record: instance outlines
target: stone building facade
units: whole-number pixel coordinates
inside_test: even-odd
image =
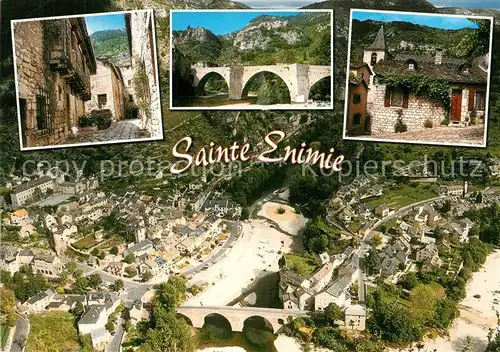
[[[96,74],[91,76],[91,99],[85,103],[86,112],[88,113],[94,110],[108,109],[111,110],[113,122],[120,121],[125,117],[124,94],[125,92],[123,78],[120,69],[110,62],[103,60],[98,60],[96,66]]]
[[[84,102],[91,98],[90,89],[90,75],[96,72],[96,64],[93,49],[87,31],[84,17],[52,20],[13,22],[13,28],[15,57],[18,91],[19,112],[22,130],[22,139],[24,147],[33,147],[55,145],[64,142],[71,131],[71,127],[77,125],[79,117],[85,114]]]
[[[349,100],[347,103],[347,116],[346,127],[348,135],[362,135],[362,134],[371,132],[371,119],[367,111],[369,90],[368,85],[372,76],[372,72],[367,63],[357,65],[351,65],[350,72],[349,87],[348,94]]]
[[[138,111],[142,129],[148,131],[151,137],[161,137],[162,129],[160,92],[158,78],[158,69],[155,48],[155,25],[153,12],[149,10],[137,11],[125,15],[126,28],[128,33],[129,47],[131,60],[132,78]]]
[[[375,77],[370,80],[368,98],[368,112],[371,116],[371,134],[395,132],[395,125],[399,121],[405,124],[410,132],[417,131],[447,123],[451,126],[468,126],[475,117],[477,123],[485,116],[489,60],[487,55],[475,58],[469,66],[465,60],[445,57],[442,50],[438,48],[433,56],[425,56],[409,54],[398,54],[392,57],[386,50],[383,26],[378,33],[374,43],[364,51],[365,64],[372,68]],[[449,84],[450,107],[445,107],[443,102],[434,101],[424,94],[417,95],[403,86],[386,86],[383,82],[383,76],[396,74],[402,76],[425,76]]]
[[[132,64],[129,63],[119,66],[119,68],[123,78],[123,92],[125,112],[125,118],[131,119],[135,119],[139,117],[137,103],[137,99],[133,83],[133,70],[131,65]]]

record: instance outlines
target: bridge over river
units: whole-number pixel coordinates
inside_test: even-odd
[[[232,331],[239,332],[243,331],[246,322],[251,318],[261,318],[266,322],[266,326],[275,333],[285,324],[291,319],[308,316],[311,312],[266,308],[242,307],[244,308],[227,306],[218,307],[210,306],[182,306],[177,309],[177,313],[188,319],[192,326],[196,328],[202,328],[205,323],[205,318],[212,316],[218,316],[224,318],[230,324]]]
[[[331,77],[332,67],[328,66],[297,64],[278,64],[276,65],[254,66],[208,67],[198,66],[192,66],[193,81],[192,85],[197,89],[198,93],[202,94],[204,89],[205,84],[212,75],[216,74],[222,76],[227,84],[229,92],[229,99],[242,99],[247,84],[254,76],[260,73],[267,72],[273,73],[282,79],[287,86],[290,93],[291,102],[300,103],[306,102],[309,98],[309,93],[314,84],[327,77]]]

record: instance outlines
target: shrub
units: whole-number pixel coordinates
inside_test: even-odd
[[[81,116],[79,119],[79,126],[84,127],[97,126],[99,130],[106,129],[111,125],[112,119],[112,114],[111,110],[107,109],[101,110],[93,110],[90,114]]]
[[[475,125],[476,123],[477,118],[477,114],[476,110],[472,110],[474,111],[471,111],[470,116],[470,125]]]
[[[407,132],[407,125],[403,122],[401,118],[398,118],[397,122],[396,123],[394,128],[396,133],[400,133]]]
[[[408,132],[407,131],[407,126],[403,121],[403,113],[402,109],[400,109],[397,111],[398,117],[397,121],[394,127],[396,133]]]
[[[286,211],[283,207],[279,207],[277,211],[278,215],[279,213],[280,215],[285,213]]]
[[[427,128],[433,128],[433,124],[432,120],[428,119],[426,119],[424,123],[424,127]]]

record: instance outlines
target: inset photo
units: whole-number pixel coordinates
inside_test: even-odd
[[[242,10],[171,10],[171,87],[170,108],[174,110],[252,110],[273,109],[277,110],[316,109],[333,109],[332,42],[333,19],[332,10]]]
[[[485,147],[488,116],[493,20],[489,17],[397,12],[351,9],[348,65],[345,103],[344,138],[365,141],[392,142],[458,146]]]
[[[155,35],[155,23],[152,9],[135,11],[19,20],[12,21],[12,30],[21,150],[45,149],[58,147],[85,146],[163,139],[163,135]]]

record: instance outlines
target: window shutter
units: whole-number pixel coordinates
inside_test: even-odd
[[[386,86],[385,99],[384,107],[390,107],[391,89],[389,86]]]
[[[472,111],[474,110],[475,102],[475,89],[469,88],[469,94],[468,107],[468,111]]]
[[[409,104],[409,93],[407,89],[405,89],[403,93],[403,102],[402,107],[404,108],[408,108]]]

